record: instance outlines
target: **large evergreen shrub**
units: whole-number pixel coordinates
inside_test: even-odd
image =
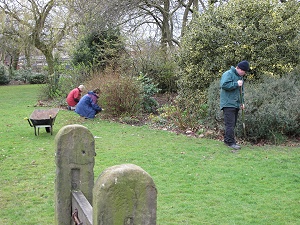
[[[90,66],[94,69],[103,69],[111,63],[115,62],[115,60],[119,59],[121,55],[124,51],[124,43],[121,36],[119,29],[115,28],[109,28],[98,32],[94,31],[90,33],[87,33],[77,45],[73,53],[72,58],[73,64],[77,65],[78,64],[83,64],[86,66]]]
[[[261,139],[269,139],[276,143],[281,136],[300,136],[300,98],[296,96],[300,96],[300,81],[294,78],[297,76],[288,76],[280,79],[269,78],[259,85],[249,85],[247,99],[247,107],[244,114],[247,114],[246,121],[248,127],[247,132],[248,139],[252,141],[257,141]]]

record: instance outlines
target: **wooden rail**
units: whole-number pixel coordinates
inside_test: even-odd
[[[93,218],[92,220],[93,213],[93,209],[91,205],[88,201],[84,195],[81,191],[72,191],[72,216],[73,220],[75,223],[77,225],[83,224],[84,225],[92,225],[93,223]]]

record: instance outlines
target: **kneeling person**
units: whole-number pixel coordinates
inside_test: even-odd
[[[94,118],[96,114],[102,111],[102,108],[97,104],[97,100],[99,97],[98,95],[100,91],[101,90],[97,89],[93,91],[89,91],[88,94],[84,95],[80,100],[76,107],[75,112],[82,116],[86,118]]]
[[[81,97],[81,94],[84,88],[84,86],[83,85],[79,85],[79,87],[73,89],[68,95],[66,100],[68,105],[68,109],[71,110],[75,110],[76,106],[78,103]]]

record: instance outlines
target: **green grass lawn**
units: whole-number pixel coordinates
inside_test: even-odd
[[[126,163],[132,163],[141,167],[151,175],[157,187],[158,193],[157,224],[162,225],[238,224],[242,225],[289,224],[300,224],[300,147],[266,146],[245,146],[237,153],[233,153],[220,141],[188,137],[165,131],[150,129],[146,126],[139,127],[103,121],[99,117],[92,120],[83,119],[73,112],[62,110],[58,113],[54,127],[54,132],[52,136],[41,128],[39,137],[34,135],[34,129],[23,119],[28,116],[36,109],[35,105],[37,101],[39,89],[39,85],[21,85],[19,86],[0,86],[1,117],[0,140],[0,225],[50,225],[54,224],[54,216],[55,146],[54,139],[59,129],[66,125],[73,124],[80,124],[88,128],[95,137],[97,155],[95,159],[95,180],[106,167]]]

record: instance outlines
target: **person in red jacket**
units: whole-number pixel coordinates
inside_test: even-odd
[[[68,105],[68,109],[71,110],[75,110],[76,106],[79,101],[81,97],[81,94],[84,88],[84,86],[83,85],[79,85],[78,87],[73,89],[68,95],[66,100]]]

